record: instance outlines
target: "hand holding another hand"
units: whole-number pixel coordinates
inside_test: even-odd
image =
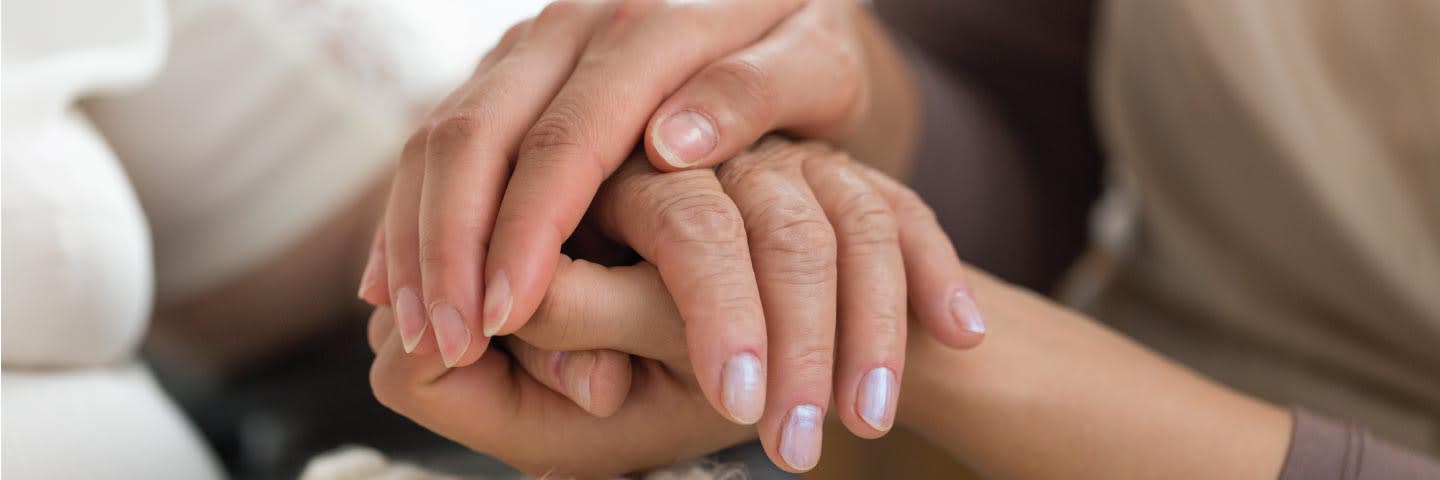
[[[690,363],[695,345],[714,349],[708,337],[696,338],[678,299],[724,291],[724,278],[746,279],[750,263],[743,247],[748,239],[767,319],[760,335],[770,339],[768,354],[773,369],[758,435],[776,464],[793,471],[809,470],[819,458],[820,426],[831,399],[831,357],[836,361],[833,393],[841,420],[855,433],[872,438],[883,434],[893,422],[905,357],[906,297],[925,328],[949,344],[965,346],[979,342],[974,309],[958,258],[927,208],[903,186],[823,145],[770,140],[717,169],[661,174],[635,160],[622,167],[600,192],[591,221],[607,237],[631,246],[650,262],[615,268],[561,259],[549,292],[531,322],[506,343],[510,355],[486,355],[473,365],[447,370],[439,360],[434,338],[426,335],[407,356],[391,310],[382,307],[372,322],[372,339],[378,354],[373,377],[377,397],[396,410],[445,435],[533,472],[615,473],[666,464],[736,443],[758,432],[733,424],[705,407],[716,404],[703,388],[707,375]],[[718,237],[708,228],[746,229]],[[630,369],[624,354],[635,354],[640,368]],[[738,236],[742,248],[717,240]],[[728,398],[717,403],[723,413],[734,404]]]

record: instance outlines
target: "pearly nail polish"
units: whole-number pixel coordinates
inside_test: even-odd
[[[863,377],[857,396],[856,408],[859,415],[866,423],[877,430],[888,431],[892,426],[894,413],[893,408],[898,392],[896,377],[889,368],[880,367],[872,370]]]
[[[759,359],[752,353],[746,352],[735,355],[725,363],[722,373],[722,400],[727,410],[735,420],[745,424],[753,424],[763,415],[765,391],[765,379]]]
[[[786,420],[780,443],[780,451],[782,459],[793,469],[803,471],[813,468],[818,462],[821,449],[821,431],[823,419],[823,413],[818,406],[810,404],[802,404],[793,408]]]
[[[986,333],[986,327],[978,307],[972,295],[966,289],[960,289],[953,294],[950,304],[951,311],[955,322],[963,329],[976,333]]]

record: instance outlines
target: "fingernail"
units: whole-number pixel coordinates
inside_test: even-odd
[[[657,131],[656,149],[666,163],[673,167],[680,168],[691,166],[704,159],[716,146],[717,138],[715,127],[707,117],[692,111],[686,110],[673,114],[660,122]]]
[[[495,272],[487,283],[483,311],[484,317],[483,332],[486,337],[493,337],[500,330],[508,319],[512,304],[511,287],[506,272],[502,269]]]
[[[746,424],[753,424],[763,415],[765,381],[759,360],[753,353],[739,353],[727,361],[723,368],[722,379],[722,398],[726,408],[734,420]]]
[[[596,358],[592,352],[575,352],[568,355],[566,359],[566,369],[565,388],[581,408],[587,411],[591,410],[591,400],[590,381]]]
[[[431,310],[431,321],[434,325],[436,339],[440,353],[446,367],[452,367],[468,349],[471,339],[471,334],[458,310],[446,303],[440,302],[434,305]]]
[[[793,469],[803,471],[811,470],[818,462],[821,448],[821,432],[822,414],[819,407],[811,404],[803,404],[793,408],[786,422],[780,444],[780,451],[782,459]]]
[[[951,304],[951,310],[957,324],[966,330],[976,333],[985,333],[986,327],[978,307],[970,293],[963,289],[956,291],[952,297]]]
[[[423,313],[421,303],[417,294],[412,289],[407,288],[399,290],[395,303],[395,313],[399,330],[404,348],[407,353],[412,352],[420,340],[427,327],[427,321]]]
[[[857,405],[858,413],[864,421],[877,430],[888,431],[893,423],[894,405],[898,392],[895,375],[889,368],[882,367],[873,369],[864,376],[858,396]]]
[[[376,280],[375,275],[375,271],[381,259],[381,250],[372,247],[369,255],[365,269],[364,269],[357,294],[357,298],[365,301],[365,293],[373,287],[373,284]]]

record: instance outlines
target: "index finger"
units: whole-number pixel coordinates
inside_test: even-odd
[[[533,313],[550,282],[560,246],[578,224],[601,182],[619,166],[636,144],[647,122],[662,100],[705,64],[756,40],[782,18],[799,8],[800,0],[748,0],[736,2],[698,2],[678,4],[663,2],[620,2],[612,12],[608,26],[597,33],[577,63],[574,72],[523,140],[518,162],[499,209],[485,263],[484,330],[487,336],[508,334],[519,328]],[[680,34],[695,41],[674,41]]]

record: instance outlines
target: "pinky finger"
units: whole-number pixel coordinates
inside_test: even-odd
[[[912,311],[924,327],[941,342],[955,348],[972,348],[980,344],[986,334],[986,326],[966,274],[966,268],[961,262],[949,238],[940,226],[934,213],[915,193],[895,180],[875,170],[862,167],[870,181],[890,203],[899,224],[901,249]]]

